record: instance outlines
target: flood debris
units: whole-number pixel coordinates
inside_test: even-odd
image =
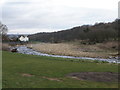
[[[62,81],[60,79],[56,78],[51,78],[43,76],[42,78],[47,79],[51,81]]]
[[[34,75],[26,73],[23,73],[22,76],[26,77],[30,77],[34,76]]]

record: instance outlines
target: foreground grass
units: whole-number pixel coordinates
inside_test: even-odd
[[[0,49],[0,89],[2,89],[2,51]]]
[[[98,63],[86,61],[74,62],[72,62],[72,59],[55,58],[51,57],[39,56],[26,55],[14,53],[7,52],[3,52],[3,79],[2,84],[3,82],[3,88],[116,88],[118,87],[118,83],[116,82],[97,82],[81,80],[77,80],[72,78],[66,77],[66,73],[67,74],[74,72],[113,72],[118,72],[118,65],[114,64],[104,63]],[[56,78],[62,80],[60,81],[55,81],[49,80],[42,77]],[[27,74],[32,75],[30,76],[24,76],[22,75]],[[73,60],[75,60],[74,58]]]

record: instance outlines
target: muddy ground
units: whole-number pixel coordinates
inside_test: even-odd
[[[119,74],[118,73],[110,72],[80,72],[76,73],[71,73],[65,76],[79,80],[86,80],[91,81],[104,82],[118,82],[118,76]],[[120,81],[120,80],[119,79],[119,81]]]

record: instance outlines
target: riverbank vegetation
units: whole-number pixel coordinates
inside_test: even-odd
[[[0,43],[0,48],[1,46],[0,50],[6,51],[10,51],[10,48],[8,47],[10,47],[8,43]]]
[[[79,79],[76,77],[71,77],[68,75],[72,73],[89,72],[99,72],[98,74],[101,72],[101,73],[105,72],[107,73],[107,72],[112,74],[113,72],[113,76],[117,74],[118,72],[118,64],[107,63],[93,62],[89,61],[79,60],[79,62],[73,62],[77,60],[76,59],[72,59],[58,58],[52,57],[38,56],[21,54],[8,52],[7,51],[3,51],[3,64],[2,71],[3,77],[2,82],[3,88],[118,88],[118,83],[115,79],[115,82],[112,77],[110,78],[109,79],[109,74],[106,74],[108,76],[104,76],[103,79],[106,78],[107,78],[108,81],[94,81],[92,77],[94,76],[88,77],[92,79],[85,80],[87,79]],[[114,81],[109,81],[109,80],[113,80]],[[87,76],[84,78],[88,78]],[[100,75],[96,75],[98,76]]]
[[[116,41],[107,42],[94,44],[95,45],[85,45],[81,44],[81,41],[75,41],[73,42],[56,43],[42,43],[40,42],[28,44],[27,46],[37,51],[39,51],[43,53],[46,53],[56,55],[74,56],[81,57],[88,57],[103,58],[114,58],[118,56],[118,42]]]

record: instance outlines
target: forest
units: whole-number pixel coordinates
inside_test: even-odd
[[[90,44],[101,43],[105,41],[112,41],[110,40],[114,41],[118,40],[118,35],[120,24],[120,19],[116,19],[115,21],[106,23],[100,22],[101,23],[96,23],[93,25],[84,25],[71,28],[72,29],[63,30],[56,32],[46,33],[48,32],[43,32],[30,35],[29,36],[30,40],[33,41],[47,42],[56,43],[64,42],[68,41],[66,42],[70,41],[81,40],[81,43],[86,44]]]

